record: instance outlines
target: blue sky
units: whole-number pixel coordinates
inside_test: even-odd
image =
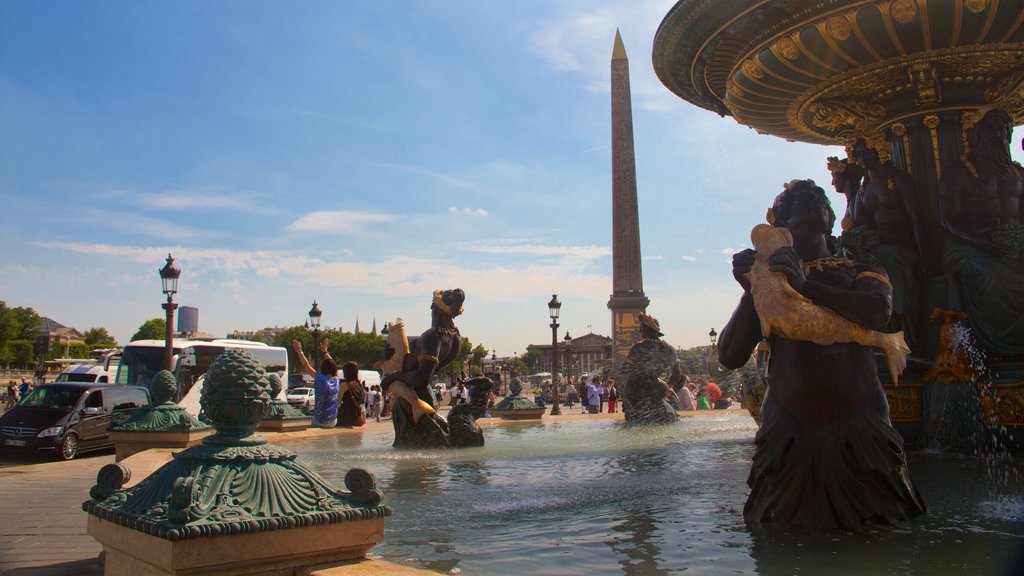
[[[829,183],[824,159],[841,149],[792,143],[756,132],[678,99],[659,83],[650,64],[653,35],[672,2],[415,0],[155,2],[0,2],[0,202],[4,206],[0,240],[0,298],[80,329],[104,326],[123,344],[144,320],[162,315],[158,271],[170,251],[182,271],[177,302],[200,308],[200,329],[214,333],[302,324],[314,298],[322,305],[324,325],[350,330],[402,316],[411,334],[427,328],[432,290],[461,286],[467,293],[464,315],[456,322],[464,335],[504,356],[551,339],[546,303],[555,292],[563,303],[560,334],[610,333],[611,203],[609,63],[616,28],[620,29],[630,59],[645,292],[669,342],[682,348],[706,344],[709,328],[722,329],[740,293],[730,274],[730,254],[748,245],[748,236],[786,180],[799,177]],[[845,203],[829,189],[838,213]]]

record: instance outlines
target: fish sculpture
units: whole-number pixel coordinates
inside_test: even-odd
[[[751,240],[756,251],[755,261],[746,277],[751,281],[751,292],[756,310],[760,319],[762,335],[766,338],[772,334],[799,341],[808,341],[820,345],[852,342],[866,346],[881,349],[885,355],[893,384],[898,383],[898,377],[907,366],[907,356],[910,352],[902,332],[886,333],[875,331],[850,321],[829,309],[816,304],[796,291],[789,283],[783,273],[770,271],[768,260],[777,249],[793,243],[792,235],[787,228],[777,228],[767,224],[759,224],[751,230]]]
[[[383,371],[384,375],[391,372],[402,372],[406,356],[410,353],[410,349],[404,324],[402,318],[397,318],[393,323],[389,324],[387,341],[389,346],[396,352],[385,362]],[[389,385],[389,391],[396,397],[404,400],[411,406],[413,422],[417,423],[424,414],[433,414],[437,411],[428,403],[418,397],[412,386],[401,380],[396,379]]]

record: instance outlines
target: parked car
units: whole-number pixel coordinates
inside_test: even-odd
[[[0,417],[0,453],[48,452],[63,460],[71,460],[82,452],[113,447],[113,443],[106,427],[114,418],[127,417],[150,402],[149,391],[143,387],[75,382],[42,384]]]
[[[312,410],[314,403],[314,388],[299,387],[289,390],[287,394],[287,402],[293,406],[301,408],[305,410]]]

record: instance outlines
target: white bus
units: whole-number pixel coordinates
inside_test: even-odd
[[[173,366],[178,388],[174,400],[194,416],[199,413],[199,397],[203,380],[210,366],[217,357],[227,350],[243,349],[255,356],[268,373],[276,373],[282,380],[281,400],[286,400],[288,365],[288,357],[286,348],[270,346],[264,343],[246,340],[222,339],[207,341],[182,339],[173,341]],[[135,385],[149,387],[153,376],[160,370],[165,368],[165,342],[161,340],[137,340],[125,345],[115,379],[118,384]]]

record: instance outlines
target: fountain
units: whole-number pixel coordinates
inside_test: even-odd
[[[336,482],[354,465],[373,473],[392,511],[383,541],[372,549],[371,557],[437,573],[566,575],[571,574],[759,574],[763,576],[806,574],[894,574],[918,576],[953,573],[1002,575],[1024,544],[1024,483],[1019,475],[1024,459],[1019,453],[991,468],[982,457],[950,452],[913,452],[909,468],[929,506],[929,513],[900,528],[875,527],[859,533],[837,530],[767,534],[748,528],[742,515],[756,424],[742,412],[706,411],[663,426],[627,426],[620,418],[583,416],[514,421],[493,418],[479,421],[487,437],[487,446],[457,450],[440,449],[394,450],[388,429],[288,441],[287,446],[323,478]]]
[[[903,330],[912,349],[908,366],[896,385],[879,359],[881,377],[894,425],[907,443],[969,449],[1024,446],[1024,280],[1018,259],[1024,247],[1023,170],[1008,161],[1009,129],[1024,120],[1024,33],[1020,2],[973,0],[927,2],[912,0],[829,0],[811,3],[795,0],[680,0],[669,10],[655,37],[653,63],[661,82],[679,97],[766,134],[809,143],[845,145],[849,158],[829,160],[837,188],[851,200],[841,243],[862,249],[888,266],[898,313],[889,331]],[[935,367],[969,348],[968,339],[986,359],[982,370],[937,379]],[[965,314],[954,322],[959,340],[940,337],[940,324],[928,321],[935,309]],[[974,179],[987,185],[975,190]]]

